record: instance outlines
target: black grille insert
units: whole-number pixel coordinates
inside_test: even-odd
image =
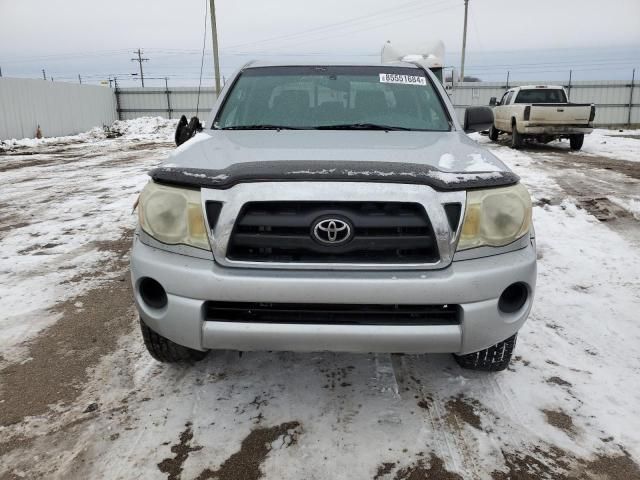
[[[314,304],[227,302],[207,301],[204,306],[205,319],[209,321],[221,321],[245,323],[323,324],[398,325],[452,325],[460,323],[460,307],[456,305],[390,305],[368,304]]]
[[[227,257],[231,260],[265,262],[355,263],[401,264],[406,263],[434,263],[439,257],[432,226],[424,209],[420,204],[396,202],[251,202],[244,205],[239,215],[227,249]],[[315,220],[332,217],[348,219],[354,230],[351,240],[339,245],[324,245],[312,239],[312,230]]]

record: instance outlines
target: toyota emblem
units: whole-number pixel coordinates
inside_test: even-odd
[[[327,245],[340,245],[349,241],[352,236],[352,226],[347,220],[333,217],[326,217],[316,221],[312,228],[312,235],[314,239],[320,243]]]

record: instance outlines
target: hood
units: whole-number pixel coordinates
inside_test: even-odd
[[[376,162],[414,164],[445,172],[509,172],[508,168],[497,158],[461,132],[349,131],[286,130],[272,131],[204,130],[172,152],[163,167],[174,167],[218,171],[245,163],[270,162],[347,162],[352,163],[365,162],[370,165]]]

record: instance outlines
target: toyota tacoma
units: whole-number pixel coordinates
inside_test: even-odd
[[[494,119],[490,107],[468,107],[461,125],[443,87],[431,71],[417,62],[359,64],[251,63],[240,69],[226,84],[202,130],[172,152],[166,163],[150,172],[151,179],[141,193],[138,204],[139,225],[132,244],[131,273],[144,342],[152,357],[167,362],[200,360],[211,350],[258,350],[426,353],[453,353],[461,367],[489,371],[507,368],[518,333],[531,309],[536,279],[536,254],[529,193],[515,173],[464,133],[488,129]]]

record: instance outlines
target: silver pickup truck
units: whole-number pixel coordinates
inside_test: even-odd
[[[502,370],[508,365],[517,335],[531,309],[536,279],[536,255],[529,194],[516,175],[490,153],[465,135],[465,131],[488,129],[494,117],[488,107],[468,108],[463,129],[441,84],[427,68],[411,63],[340,65],[250,63],[228,80],[202,131],[176,149],[165,164],[149,173],[151,178],[138,199],[139,222],[131,257],[131,274],[145,345],[155,359],[168,362],[201,360],[210,349],[368,352],[453,353],[461,367],[483,370]]]
[[[571,150],[581,150],[584,140],[584,135],[592,132],[596,109],[594,104],[587,104],[569,103],[563,86],[543,85],[531,85],[511,88],[505,92],[499,101],[492,97],[489,104],[494,107],[494,123],[489,130],[489,136],[492,141],[496,141],[501,132],[511,133],[511,147],[520,148],[526,140],[535,140],[541,143],[546,143],[558,139],[569,139]]]

